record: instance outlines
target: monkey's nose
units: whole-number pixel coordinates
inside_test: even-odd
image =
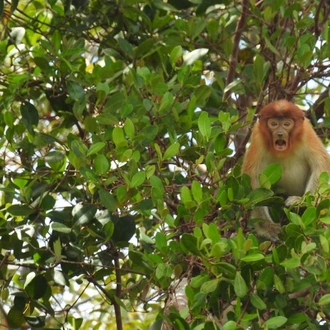
[[[283,133],[278,133],[278,137],[281,138],[283,137]]]

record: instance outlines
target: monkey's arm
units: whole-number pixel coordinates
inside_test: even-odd
[[[319,178],[322,172],[328,172],[330,175],[330,156],[320,140],[313,131],[313,135],[310,127],[308,125],[308,130],[307,134],[306,134],[308,138],[305,144],[309,148],[306,152],[307,157],[306,161],[308,164],[310,174],[304,191],[304,194],[308,192],[314,193],[318,186],[319,182]],[[301,203],[302,197],[300,196],[290,196],[285,200],[285,205],[288,207],[297,204]]]

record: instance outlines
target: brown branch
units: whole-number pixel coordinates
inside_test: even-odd
[[[289,299],[295,299],[306,295],[306,293],[307,295],[311,287],[311,285],[309,285],[306,289],[296,292],[292,293],[288,295],[289,297]]]
[[[287,100],[291,101],[298,89],[300,83],[302,79],[301,79],[303,74],[306,71],[300,68],[296,73],[296,74],[288,83],[285,89],[286,97]]]
[[[118,253],[114,256],[115,271],[116,277],[116,295],[118,299],[121,299],[122,291],[121,275],[120,268]],[[116,320],[117,330],[122,330],[123,328],[121,312],[120,306],[115,299],[113,299],[113,303],[114,307]],[[113,244],[113,248],[115,249],[115,247]]]
[[[321,32],[323,29],[324,24],[328,18],[329,12],[329,5],[324,2],[326,1],[322,0],[321,0],[318,6],[315,14],[314,23],[314,32],[316,36],[319,36]],[[323,22],[319,22],[320,18],[320,13],[323,8],[324,12],[324,17],[322,21]]]
[[[102,292],[104,295],[111,303],[114,306],[116,319],[117,330],[123,330],[121,315],[120,307],[119,305],[111,294],[105,289],[91,276],[86,276],[86,279]],[[119,308],[119,313],[118,311]]]
[[[233,45],[233,50],[229,65],[229,68],[226,82],[226,86],[227,86],[234,81],[238,60],[239,45],[241,38],[242,33],[244,29],[247,15],[248,11],[248,5],[249,1],[247,0],[242,0],[242,13],[237,25],[235,32],[234,40]],[[231,91],[230,90],[225,93],[224,98],[226,100],[228,100],[228,98],[231,93]]]
[[[238,161],[244,154],[245,153],[246,145],[249,140],[251,133],[251,129],[249,129],[244,137],[240,142],[240,143],[236,149],[236,151],[233,157],[227,158],[223,166],[220,171],[221,176],[222,175],[228,172]]]
[[[319,119],[323,117],[324,113],[324,106],[325,106],[324,102],[327,97],[328,99],[329,91],[329,85],[319,96],[317,100],[314,103],[312,110],[307,111],[306,114],[307,118],[309,118],[312,122],[315,125]]]

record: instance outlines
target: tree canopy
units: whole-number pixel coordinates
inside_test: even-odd
[[[318,193],[306,195],[300,209],[284,209],[282,198],[273,194],[272,185],[279,179],[281,169],[274,163],[262,176],[263,187],[252,191],[249,177],[241,174],[241,162],[257,112],[267,103],[281,98],[293,101],[306,111],[320,137],[327,143],[330,125],[329,68],[330,44],[330,6],[328,0],[45,0],[0,0],[1,25],[0,50],[0,142],[1,146],[0,217],[0,278],[1,288],[0,329],[197,329],[330,329],[330,319],[330,189],[328,175],[321,175]],[[283,224],[280,242],[274,243],[257,236],[248,221],[250,210],[257,205],[273,205],[275,218]]]

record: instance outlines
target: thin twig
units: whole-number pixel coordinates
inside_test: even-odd
[[[248,11],[248,0],[242,0],[242,13],[237,25],[235,32],[234,40],[233,45],[233,50],[229,65],[228,76],[227,74],[226,86],[227,86],[234,81],[238,60],[239,44],[241,40],[241,36],[244,29],[247,15]],[[232,91],[228,90],[224,95],[224,99],[227,100]]]
[[[122,290],[121,275],[119,260],[118,253],[114,256],[115,271],[116,277],[116,295],[118,299],[121,299]],[[117,330],[122,330],[123,328],[122,322],[121,311],[120,306],[114,298],[113,301],[113,302],[115,313],[117,328]],[[115,249],[115,246],[112,247]]]

